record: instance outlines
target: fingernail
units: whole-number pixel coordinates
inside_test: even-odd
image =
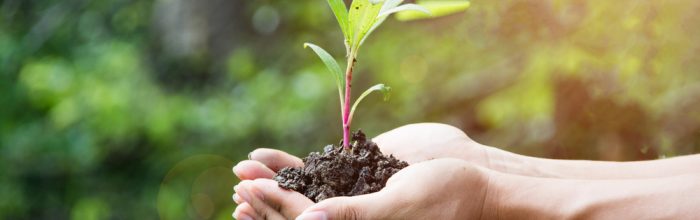
[[[295,220],[327,220],[328,218],[326,213],[321,211],[312,211],[310,212],[302,213],[302,214],[298,216]]]
[[[253,220],[253,218],[243,213],[240,213],[238,216],[237,220]]]
[[[237,195],[239,195],[245,202],[249,202],[251,201],[251,197],[250,196],[246,190],[241,188],[241,187],[237,185],[237,186],[234,187],[234,189]]]
[[[238,219],[238,217],[240,213],[239,209],[237,207],[232,214],[232,218],[237,219]]]
[[[235,203],[238,204],[240,204],[244,201],[241,201],[241,199],[238,195],[237,193],[234,193],[232,198]]]
[[[235,174],[237,174],[236,170],[238,165],[239,164],[236,165],[232,167],[232,172]]]
[[[232,214],[232,218],[237,219],[237,216],[239,216],[239,210],[236,208]]]

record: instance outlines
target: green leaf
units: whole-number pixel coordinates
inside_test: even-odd
[[[320,47],[316,45],[309,43],[304,43],[304,47],[310,47],[319,57],[331,73],[335,76],[339,95],[341,110],[344,105],[343,96],[344,75],[340,67],[334,58],[330,54]]]
[[[361,46],[364,42],[372,32],[385,21],[388,16],[380,16],[378,15],[375,22],[360,42]],[[380,10],[379,14],[382,14],[383,12],[391,10],[396,7],[404,1],[402,0],[389,0],[385,1]]]
[[[382,6],[380,13],[384,12],[385,11],[389,10],[396,7],[404,1],[402,0],[386,0]]]
[[[383,1],[377,0],[353,0],[349,10],[348,19],[348,24],[352,34],[351,42],[350,46],[352,51],[357,51],[359,47],[368,33],[377,21],[377,16],[383,5]]]
[[[348,29],[348,11],[345,4],[343,0],[328,0],[328,3],[331,8],[346,39],[346,41],[350,41],[351,34]]]
[[[464,11],[470,6],[470,2],[466,1],[454,1],[443,0],[439,1],[420,1],[416,4],[425,8],[432,13],[429,15],[415,11],[402,11],[397,13],[396,16],[397,19],[403,21],[407,21],[420,19],[440,17]]]
[[[379,91],[383,93],[383,97],[384,101],[388,100],[390,96],[391,87],[389,87],[383,84],[378,84],[376,85],[371,87],[362,93],[355,102],[352,107],[349,115],[348,122],[350,123],[352,120],[355,111],[360,102],[367,96],[373,92],[375,91]]]
[[[396,7],[394,7],[388,10],[383,10],[379,13],[378,17],[385,17],[391,14],[403,11],[413,11],[420,12],[424,13],[429,16],[431,15],[431,12],[427,9],[419,5],[415,4],[406,4]]]

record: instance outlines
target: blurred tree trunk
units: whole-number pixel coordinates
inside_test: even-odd
[[[154,6],[152,33],[153,39],[152,58],[160,65],[155,68],[157,77],[168,86],[198,87],[215,82],[224,74],[226,58],[249,34],[249,19],[245,12],[245,4],[240,0],[161,0],[156,2]]]

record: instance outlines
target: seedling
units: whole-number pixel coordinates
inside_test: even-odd
[[[369,35],[391,15],[397,13],[396,18],[403,21],[443,16],[462,11],[469,7],[469,2],[456,0],[418,1],[414,4],[401,4],[404,0],[353,0],[348,10],[343,0],[327,0],[337,20],[343,34],[347,62],[344,74],[339,64],[331,55],[319,46],[309,43],[303,45],[310,48],[317,54],[328,69],[334,75],[338,91],[341,111],[343,135],[343,146],[346,150],[350,150],[350,128],[354,113],[360,102],[368,95],[375,91],[383,92],[386,101],[391,88],[383,84],[374,85],[361,94],[351,107],[351,93],[353,69],[356,64],[359,50]]]

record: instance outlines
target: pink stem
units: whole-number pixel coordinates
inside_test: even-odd
[[[352,71],[355,61],[355,60],[351,55],[348,63],[348,67],[346,72],[345,89],[345,97],[343,113],[342,119],[343,125],[343,146],[346,150],[350,148],[350,123],[349,118],[350,112],[351,90]]]

